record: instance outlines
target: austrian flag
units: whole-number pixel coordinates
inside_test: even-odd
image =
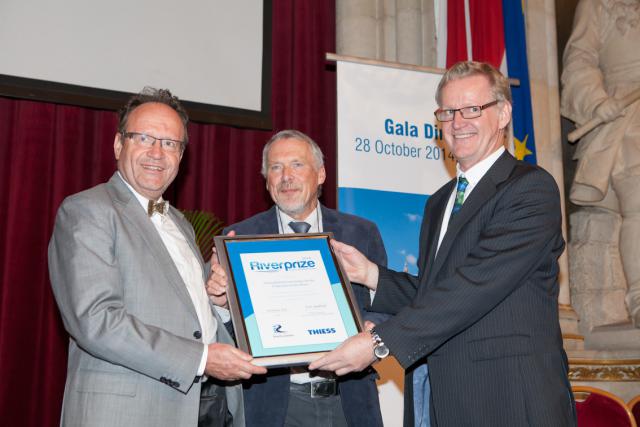
[[[516,158],[535,164],[536,160],[527,55],[525,18],[521,0],[436,0],[437,8],[438,66],[442,68],[448,67],[461,60],[472,60],[489,62],[510,78],[519,80],[519,84],[511,87],[513,98],[513,124],[514,132],[513,151]]]

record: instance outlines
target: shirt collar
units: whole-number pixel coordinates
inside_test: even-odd
[[[495,151],[486,158],[482,160],[466,171],[461,171],[459,164],[457,164],[457,179],[462,175],[466,178],[471,185],[474,185],[482,179],[482,178],[504,152],[505,148],[502,146]]]
[[[319,203],[317,203],[316,207],[306,218],[301,221],[306,222],[311,225],[310,226],[309,232],[316,232],[321,230],[318,223],[319,219],[320,212],[318,211],[319,207]],[[295,219],[291,217],[279,208],[277,208],[278,215],[280,215],[281,223],[283,227],[288,227],[289,222],[299,222],[300,220]]]
[[[124,178],[118,170],[118,175],[134,195],[141,205],[146,213],[148,207],[149,199],[146,198],[138,193]],[[164,212],[166,213],[169,207],[169,203],[170,202],[166,201]],[[162,202],[163,200],[162,196],[154,202]]]

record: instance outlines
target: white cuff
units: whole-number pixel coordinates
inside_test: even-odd
[[[225,323],[229,322],[231,319],[229,310],[225,308],[217,306],[214,306],[222,321]]]
[[[197,372],[197,376],[202,376],[204,373],[208,356],[208,345],[205,344],[204,347],[203,354]]]

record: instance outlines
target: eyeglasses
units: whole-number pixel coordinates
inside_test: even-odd
[[[442,122],[446,122],[454,120],[455,113],[459,112],[464,119],[471,119],[476,118],[481,116],[484,109],[488,108],[497,104],[500,100],[495,100],[486,104],[478,106],[472,106],[464,107],[457,109],[437,109],[434,113],[438,121]]]
[[[164,151],[171,152],[176,152],[180,151],[184,143],[181,141],[169,139],[158,138],[147,134],[135,132],[126,132],[122,134],[125,138],[132,139],[135,143],[144,147],[150,148],[154,145],[156,141],[159,141],[161,147]]]

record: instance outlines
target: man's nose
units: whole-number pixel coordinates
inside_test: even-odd
[[[156,140],[150,148],[147,153],[150,157],[155,158],[160,158],[164,157],[164,151],[159,140]]]
[[[461,111],[457,110],[453,112],[453,116],[452,123],[454,126],[459,126],[463,123],[464,123],[466,119],[463,118]]]
[[[460,111],[455,111],[454,114],[451,124],[452,128],[457,129],[459,129],[467,125],[468,119],[465,119]]]
[[[293,168],[286,166],[283,167],[282,179],[285,181],[290,181],[292,178],[293,180]]]

